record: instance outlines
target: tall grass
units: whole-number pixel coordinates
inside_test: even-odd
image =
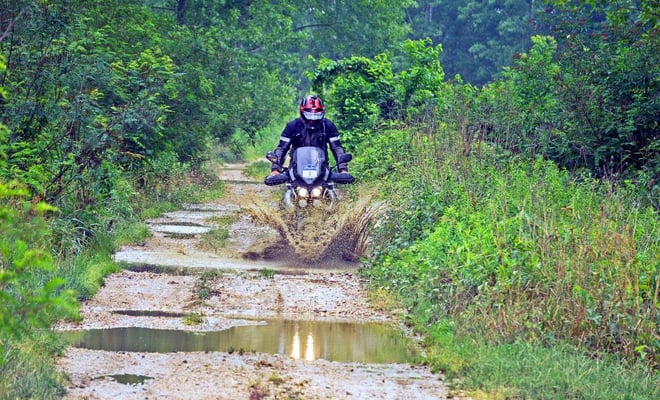
[[[388,190],[399,195],[387,220],[380,227],[377,255],[367,271],[375,285],[396,292],[405,301],[419,327],[451,326],[452,334],[478,339],[491,344],[527,343],[538,349],[566,344],[594,359],[613,357],[629,367],[641,362],[652,369],[660,364],[660,323],[659,302],[660,236],[657,211],[641,204],[635,187],[631,185],[613,185],[585,177],[571,175],[550,162],[539,159],[530,161],[501,156],[483,142],[479,153],[466,157],[451,135],[432,147],[430,135],[411,135],[410,142],[416,154]],[[592,398],[584,396],[559,391],[569,398]],[[551,398],[537,393],[534,398]],[[413,181],[417,189],[409,190]]]
[[[64,349],[64,344],[54,333],[46,331],[34,333],[31,338],[19,342],[13,341],[9,342],[5,348],[4,363],[0,364],[0,399],[60,399],[65,393],[65,378],[53,368],[53,357]]]
[[[450,378],[460,378],[460,389],[467,391],[473,399],[554,399],[558,400],[575,399],[603,400],[616,399],[657,399],[660,395],[660,378],[642,364],[630,366],[620,363],[614,356],[595,361],[564,343],[551,347],[543,347],[522,341],[494,344],[473,336],[454,336],[443,329],[442,323],[426,329],[429,348],[427,360],[436,370],[442,370]]]

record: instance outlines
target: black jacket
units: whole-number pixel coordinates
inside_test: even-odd
[[[305,123],[306,122],[300,117],[288,122],[281,135],[279,143],[275,150],[278,160],[278,164],[273,163],[270,170],[281,170],[280,166],[284,163],[287,151],[291,150],[292,155],[297,147],[308,146],[313,146],[322,148],[328,161],[328,145],[336,161],[336,163],[341,155],[345,153],[340,141],[339,133],[334,123],[325,118],[313,125]],[[347,169],[346,163],[338,164],[338,170]]]

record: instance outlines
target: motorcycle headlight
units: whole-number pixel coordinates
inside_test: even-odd
[[[303,187],[298,187],[297,189],[297,193],[299,197],[306,198],[309,196],[309,193],[307,189]]]
[[[311,193],[311,197],[315,198],[319,198],[321,197],[323,192],[323,188],[321,187],[316,187],[312,189]]]

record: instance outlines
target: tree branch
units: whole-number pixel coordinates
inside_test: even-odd
[[[310,28],[329,27],[333,26],[330,24],[324,23],[326,24],[312,24],[300,26],[293,29],[293,32],[297,32]]]
[[[0,42],[2,42],[9,34],[13,25],[18,18],[24,13],[25,9],[23,8],[17,15],[14,19],[10,20],[9,23],[4,31],[0,37]]]

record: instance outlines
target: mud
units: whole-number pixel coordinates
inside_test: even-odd
[[[268,320],[337,322],[385,324],[415,342],[400,320],[401,311],[381,308],[369,300],[366,284],[356,273],[368,244],[367,231],[381,210],[366,198],[352,199],[351,206],[323,220],[322,215],[303,215],[304,230],[300,230],[300,219],[288,217],[278,211],[276,194],[269,188],[242,175],[240,166],[231,166],[222,177],[228,181],[228,195],[211,204],[197,204],[148,222],[154,235],[145,245],[122,248],[115,257],[126,269],[107,277],[103,286],[94,298],[82,305],[82,322],[62,323],[55,328],[61,330],[141,328],[198,332],[216,332],[242,326],[262,325]],[[178,352],[108,351],[69,347],[57,365],[69,378],[67,399],[446,399],[448,392],[441,375],[431,373],[428,368],[407,363],[337,362],[315,357],[307,359],[286,351],[274,354],[248,351],[200,351]],[[213,233],[226,228],[227,236],[219,246],[212,243]]]

